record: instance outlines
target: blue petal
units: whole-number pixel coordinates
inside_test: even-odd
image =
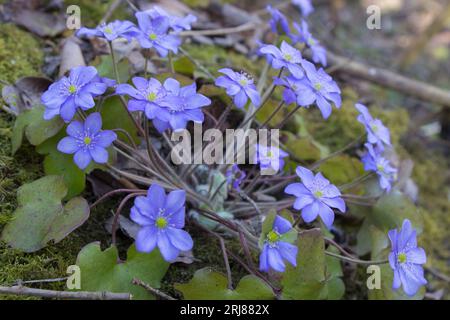
[[[278,233],[283,234],[287,232],[292,229],[292,224],[286,219],[278,215],[275,218],[273,226],[277,231]]]
[[[287,260],[289,263],[295,267],[297,263],[296,264],[296,259],[298,251],[298,250],[297,246],[291,244],[286,242],[281,241],[277,243],[279,247],[279,252],[283,258]]]
[[[92,159],[90,154],[89,151],[82,149],[81,149],[75,153],[74,157],[74,161],[78,167],[82,170],[83,170],[88,166]]]
[[[157,244],[164,259],[168,262],[172,262],[176,259],[179,254],[179,250],[171,243],[167,235],[164,231],[158,233],[158,235]]]
[[[105,148],[98,146],[93,146],[93,147],[89,149],[90,154],[93,159],[96,163],[102,164],[107,163],[108,159],[108,153]]]
[[[193,245],[193,241],[190,235],[185,231],[181,229],[174,228],[168,227],[166,230],[167,235],[172,245],[181,251],[187,251],[192,249]]]
[[[315,220],[317,217],[319,213],[319,206],[317,201],[316,201],[311,204],[306,206],[302,209],[302,217],[305,222],[309,223]]]
[[[279,252],[277,248],[273,248],[269,246],[267,256],[268,254],[268,262],[271,268],[279,272],[284,272],[285,270],[285,265]]]
[[[72,154],[76,152],[79,148],[79,142],[75,138],[68,136],[70,137],[66,137],[59,141],[58,145],[57,146],[57,150],[63,153],[70,154]]]
[[[167,195],[165,205],[166,211],[169,213],[173,213],[185,205],[186,197],[186,192],[183,190],[174,190]]]
[[[157,243],[157,238],[158,240],[157,233],[158,231],[156,227],[152,226],[148,226],[141,228],[137,233],[135,242],[137,251],[140,252],[148,253],[152,251],[155,247]]]
[[[98,133],[101,129],[102,125],[102,121],[100,113],[96,112],[91,114],[86,118],[84,125],[84,130],[90,134],[94,134]]]

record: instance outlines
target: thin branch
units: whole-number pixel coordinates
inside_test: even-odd
[[[360,264],[371,265],[384,264],[388,263],[388,260],[362,260],[348,257],[333,253],[334,252],[325,251],[325,254],[345,261]]]
[[[20,295],[40,297],[44,298],[65,299],[90,300],[131,300],[132,296],[130,293],[125,293],[101,292],[69,291],[60,291],[39,289],[22,286],[11,286],[13,287],[0,286],[0,294],[11,295]]]
[[[140,280],[140,279],[135,278],[132,280],[132,284],[135,285],[139,286],[145,289],[150,293],[164,300],[178,300],[161,291],[152,287],[148,284]]]

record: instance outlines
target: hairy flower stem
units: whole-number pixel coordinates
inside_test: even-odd
[[[319,160],[312,164],[309,168],[310,170],[314,170],[316,169],[323,163],[343,153],[354,146],[360,143],[361,139],[365,136],[363,134],[352,141],[342,148],[336,151],[324,158]]]
[[[276,127],[276,129],[282,129],[283,127],[289,120],[301,107],[302,106],[297,105],[292,111],[288,113],[288,114]]]
[[[137,122],[136,120],[128,109],[127,104],[123,96],[119,95],[119,98],[123,106],[129,117],[132,121],[134,125],[138,130],[140,132],[141,136],[144,136],[144,132],[142,128]],[[120,84],[120,79],[119,75],[116,61],[112,43],[111,41],[107,41],[110,49],[112,62],[115,76],[117,83]]]
[[[284,101],[281,101],[276,108],[270,115],[266,121],[258,127],[260,128],[264,128],[274,117],[283,106],[284,105]]]
[[[112,236],[112,245],[115,246],[116,244],[116,233],[120,215],[121,212],[128,201],[133,198],[142,195],[144,195],[148,192],[144,191],[142,192],[132,193],[128,195],[123,199],[119,205],[118,209],[116,211],[114,216],[111,230]]]
[[[389,262],[386,258],[386,260],[363,260],[351,258],[337,254],[333,253],[334,252],[325,251],[325,254],[339,259],[345,261],[354,263],[359,264],[368,265],[372,265],[385,264]]]
[[[115,189],[117,190],[113,190],[103,195],[92,204],[90,206],[91,211],[92,209],[103,201],[112,196],[121,193],[132,193],[145,192],[145,190],[137,189]]]
[[[172,52],[169,51],[168,56],[168,64],[170,73],[175,74],[174,64],[173,61],[173,57]]]

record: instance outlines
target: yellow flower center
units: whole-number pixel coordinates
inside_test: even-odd
[[[378,164],[377,166],[377,170],[381,172],[384,172],[384,167],[382,165]]]
[[[153,92],[152,92],[148,94],[147,99],[152,102],[156,100],[157,96],[157,94]]]
[[[166,219],[162,217],[158,217],[155,222],[156,226],[160,229],[162,229],[166,227],[168,223]]]
[[[273,155],[272,151],[269,150],[267,153],[267,157],[271,158]]]
[[[84,141],[85,145],[89,145],[92,141],[93,140],[89,137],[85,137],[83,141]]]
[[[73,94],[74,93],[78,90],[77,89],[75,85],[70,85],[68,89],[69,93]]]
[[[154,41],[155,40],[157,39],[157,35],[155,33],[151,33],[149,36],[149,39]]]
[[[407,261],[407,257],[405,253],[400,253],[397,257],[398,262],[401,263],[405,263]]]
[[[319,190],[318,190],[314,192],[315,197],[319,198],[323,196],[323,192]]]
[[[291,61],[292,59],[292,55],[288,54],[286,54],[285,53],[284,58],[286,61]]]
[[[314,86],[315,89],[319,91],[320,89],[321,91],[322,85],[320,83],[316,83]]]
[[[315,41],[311,38],[308,40],[308,44],[311,46],[314,46],[315,45]]]
[[[378,130],[378,126],[374,124],[370,126],[372,127],[371,128],[373,132],[377,132]]]
[[[278,233],[276,231],[272,230],[267,234],[267,238],[268,242],[272,244],[278,241],[280,237]]]
[[[239,82],[241,86],[246,86],[248,82],[247,83],[247,79],[241,79]]]
[[[113,32],[111,28],[109,27],[108,27],[104,29],[104,32],[108,34],[112,34]]]

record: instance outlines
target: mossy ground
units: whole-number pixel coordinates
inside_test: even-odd
[[[36,253],[28,254],[15,251],[0,243],[0,284],[11,284],[20,279],[25,280],[53,278],[66,276],[66,268],[75,262],[76,256],[83,246],[93,241],[101,241],[104,247],[109,243],[110,237],[104,229],[103,223],[117,203],[118,199],[113,199],[93,210],[89,222],[58,244],[50,246]],[[450,226],[450,206],[447,195],[449,191],[443,173],[448,169],[448,159],[438,152],[424,153],[421,147],[401,151],[412,156],[415,162],[413,176],[420,189],[419,205],[426,210],[424,231],[422,245],[427,249],[429,265],[446,274],[450,274],[450,269],[447,262],[450,257],[450,252],[448,230]],[[41,159],[34,151],[33,147],[25,144],[14,158],[10,153],[10,139],[14,118],[0,111],[0,231],[5,223],[11,219],[11,215],[16,207],[16,191],[19,186],[43,176]],[[20,77],[40,74],[43,57],[40,42],[28,33],[11,25],[2,25],[0,29],[0,79],[11,83]],[[363,133],[363,127],[355,121],[356,111],[352,105],[359,99],[353,90],[344,89],[344,104],[341,110],[334,110],[330,119],[324,122],[316,108],[299,112],[307,121],[308,130],[317,141],[333,150],[339,149]],[[192,265],[177,264],[171,267],[162,284],[162,290],[174,296],[180,296],[173,288],[173,283],[187,281],[198,268],[210,266],[219,271],[224,272],[222,253],[216,240],[194,229],[190,229],[194,234],[195,247],[193,253],[196,260]],[[217,67],[227,65],[240,66],[246,71],[255,75],[260,73],[262,66],[238,54],[225,49],[203,46],[188,45],[187,50],[197,59],[204,62],[212,71],[216,71]],[[374,107],[372,111],[374,115],[381,118],[391,130],[394,144],[399,142],[408,129],[409,119],[407,111],[400,107],[389,110]],[[83,24],[93,26],[102,18],[106,9],[111,1],[102,1],[99,5],[87,0],[69,2],[82,6]],[[245,272],[230,259],[235,284]],[[64,289],[64,282],[41,285],[49,289]],[[445,287],[445,283],[432,280],[433,288]],[[240,250],[237,244],[233,244],[235,253]],[[0,298],[18,298],[12,296]],[[117,14],[124,14],[118,9]]]

